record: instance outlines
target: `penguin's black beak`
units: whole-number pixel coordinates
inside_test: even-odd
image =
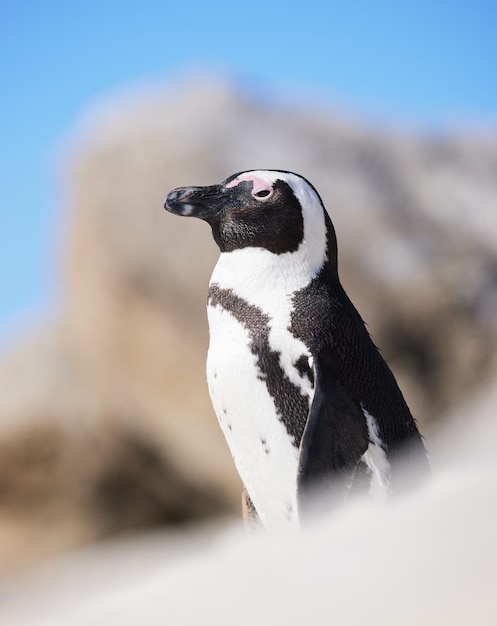
[[[167,196],[164,202],[164,207],[167,211],[180,216],[192,216],[208,221],[216,217],[223,204],[223,189],[221,185],[215,185],[203,187],[183,187],[172,190]]]

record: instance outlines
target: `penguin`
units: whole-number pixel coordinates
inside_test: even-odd
[[[338,278],[336,230],[315,187],[301,175],[280,170],[250,170],[234,174],[220,184],[201,187],[181,187],[169,192],[163,207],[173,215],[197,217],[209,223],[220,254],[208,287],[207,308],[210,338],[206,370],[211,401],[244,487],[243,506],[246,519],[259,521],[266,528],[297,526],[318,493],[342,499],[365,489],[389,494],[396,490],[414,466],[423,472],[429,466],[423,440],[395,379]]]

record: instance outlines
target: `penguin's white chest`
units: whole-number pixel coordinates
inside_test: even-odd
[[[230,449],[237,469],[264,526],[271,527],[298,523],[297,496],[297,474],[299,450],[294,433],[290,433],[281,416],[282,409],[275,400],[275,394],[284,393],[284,389],[272,389],[269,379],[272,375],[270,368],[279,369],[282,379],[299,396],[302,415],[310,403],[312,391],[310,383],[306,386],[299,373],[287,364],[297,360],[304,347],[296,339],[293,343],[285,340],[286,327],[279,336],[278,330],[265,327],[255,313],[251,320],[251,306],[243,310],[230,310],[218,304],[209,304],[208,309],[210,340],[207,362],[207,378],[213,406]],[[291,377],[298,378],[300,387],[291,382]],[[286,345],[275,346],[286,341]]]

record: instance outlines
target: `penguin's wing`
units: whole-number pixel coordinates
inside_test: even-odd
[[[299,500],[304,496],[322,487],[335,485],[339,490],[346,489],[347,484],[352,480],[356,466],[369,445],[369,440],[367,422],[361,409],[350,397],[337,378],[325,353],[314,359],[315,392],[300,446],[297,484]]]

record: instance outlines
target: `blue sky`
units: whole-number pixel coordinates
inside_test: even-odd
[[[57,212],[59,208],[58,147],[86,110],[102,98],[140,82],[167,81],[196,66],[227,72],[275,97],[301,93],[366,115],[429,127],[460,123],[497,124],[497,1],[449,0],[324,2],[214,1],[197,3],[145,0],[135,3],[120,1],[57,2],[50,0],[16,2],[0,0],[0,173],[2,201],[2,223],[0,227],[0,342],[16,328],[31,323],[46,312],[56,291]]]

